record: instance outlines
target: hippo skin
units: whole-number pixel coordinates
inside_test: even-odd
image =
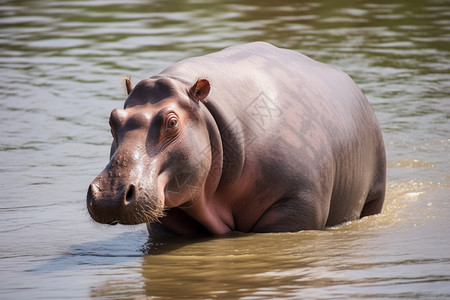
[[[278,48],[263,41],[227,48],[219,52],[183,60],[169,67],[157,75],[141,81],[134,87],[129,78],[124,79],[128,94],[123,109],[114,109],[109,119],[114,140],[111,147],[110,162],[88,188],[87,207],[92,218],[101,224],[132,224],[147,223],[150,231],[156,223],[173,233],[181,235],[203,233],[218,235],[232,231],[249,232],[290,232],[319,229],[379,213],[382,208],[385,196],[386,162],[383,139],[378,122],[366,98],[351,78],[343,72],[293,51]]]

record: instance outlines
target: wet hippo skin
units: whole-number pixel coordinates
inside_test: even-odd
[[[366,97],[348,75],[327,65],[313,60],[297,52],[278,48],[267,43],[259,42],[229,47],[219,52],[183,60],[169,67],[157,75],[141,81],[134,86],[129,78],[125,79],[128,95],[123,109],[114,109],[109,117],[113,138],[110,162],[89,187],[87,197],[87,208],[94,221],[107,224],[121,224],[158,223],[176,234],[192,234],[206,231],[217,236],[230,231],[253,232],[291,232],[308,229],[320,229],[380,212],[384,201],[386,172],[385,149],[379,125]]]

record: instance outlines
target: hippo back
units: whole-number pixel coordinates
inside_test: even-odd
[[[259,153],[263,147],[271,151],[271,155],[259,154],[262,168],[282,168],[285,176],[282,181],[293,179],[291,184],[299,184],[294,179],[304,176],[310,178],[318,178],[316,189],[320,191],[327,203],[322,204],[329,210],[327,226],[358,218],[373,186],[385,184],[385,158],[383,141],[377,120],[366,98],[351,78],[344,73],[330,66],[313,60],[297,52],[275,47],[267,43],[258,42],[228,48],[219,52],[199,57],[190,58],[177,63],[161,72],[158,76],[165,76],[180,79],[190,86],[198,79],[205,78],[211,82],[211,89],[206,106],[214,115],[221,131],[225,133],[232,124],[239,123],[239,138],[243,141],[245,153]],[[340,201],[347,197],[356,198],[356,201]],[[229,152],[237,150],[231,143]]]

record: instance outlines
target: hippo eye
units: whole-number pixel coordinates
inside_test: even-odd
[[[176,115],[172,114],[171,114],[168,119],[166,128],[168,128],[165,130],[170,130],[175,129],[178,125],[178,119]]]

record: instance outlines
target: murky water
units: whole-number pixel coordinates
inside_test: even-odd
[[[450,150],[450,2],[445,0],[427,1],[258,1],[252,4],[230,1],[136,1],[0,1],[0,294],[1,299],[75,299],[98,298],[121,299],[221,299],[308,298],[324,299],[355,298],[450,298],[449,154]],[[107,163],[110,139],[107,121],[111,108],[122,106],[125,93],[120,83],[121,75],[130,74],[137,80],[157,73],[167,66],[183,58],[215,51],[227,46],[257,40],[263,40],[302,52],[316,59],[336,66],[351,75],[366,93],[378,117],[384,134],[388,157],[388,185],[386,205],[382,214],[323,231],[257,235],[231,234],[218,238],[177,238],[147,241],[145,227],[108,227],[92,224],[84,206],[87,185]]]

